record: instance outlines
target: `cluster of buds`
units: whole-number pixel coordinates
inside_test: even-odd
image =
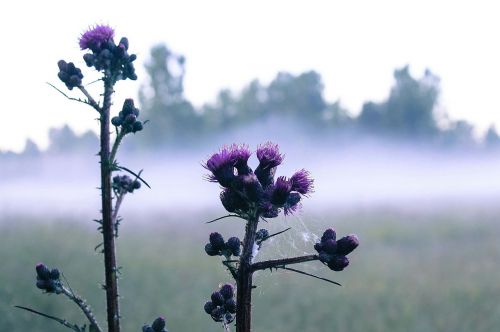
[[[58,75],[59,79],[64,83],[69,90],[71,90],[75,87],[81,86],[83,77],[84,77],[80,69],[75,66],[73,62],[68,63],[61,59],[58,63],[59,70]]]
[[[133,193],[133,191],[138,189],[142,186],[139,180],[132,180],[129,176],[125,175],[117,175],[113,177],[112,184],[113,191],[114,191],[116,195],[118,195],[128,193]]]
[[[143,129],[143,123],[137,119],[140,113],[139,109],[135,107],[133,99],[125,99],[122,109],[117,116],[113,117],[111,120],[112,125],[116,126],[121,128],[121,132],[124,134],[131,133],[135,133]]]
[[[321,238],[321,242],[316,243],[314,246],[319,255],[319,260],[327,265],[332,270],[337,271],[341,271],[350,264],[346,256],[359,246],[359,240],[357,236],[353,234],[344,237],[336,241],[336,231],[330,228],[324,232]]]
[[[265,241],[269,236],[269,234],[268,230],[264,229],[260,229],[256,232],[256,236],[255,240],[256,244],[260,247],[260,246],[264,240]]]
[[[210,256],[224,256],[228,258],[231,256],[239,256],[241,252],[241,246],[240,248],[241,243],[240,239],[236,237],[230,237],[225,243],[223,236],[217,232],[212,232],[209,237],[209,243],[205,244],[205,249],[206,253]]]
[[[142,331],[145,332],[168,332],[168,330],[164,327],[166,327],[166,323],[165,318],[161,317],[160,317],[156,319],[155,319],[153,323],[150,325],[145,325],[142,327]]]
[[[36,280],[37,280],[36,285],[37,288],[44,290],[48,293],[53,293],[60,294],[62,291],[62,285],[60,279],[60,274],[59,270],[55,268],[51,270],[45,265],[42,263],[36,264],[36,271],[37,275]]]
[[[229,323],[233,321],[235,317],[232,315],[236,313],[236,302],[234,298],[235,293],[234,288],[231,284],[224,284],[219,291],[212,293],[211,297],[211,301],[207,301],[204,306],[205,312],[210,315],[214,321],[219,322]]]
[[[79,43],[81,50],[88,50],[92,51],[82,56],[88,67],[93,67],[98,71],[108,71],[112,73],[116,79],[127,79],[136,80],[137,77],[133,63],[137,58],[135,54],[128,55],[129,42],[126,37],[121,38],[117,46],[114,41],[114,31],[111,27],[104,25],[98,25],[85,32],[81,37]]]
[[[254,172],[247,163],[251,153],[247,146],[234,144],[230,146],[223,147],[219,152],[212,155],[203,166],[212,173],[208,176],[208,181],[217,182],[224,188],[220,195],[221,202],[227,211],[244,216],[255,213],[265,218],[273,218],[278,216],[280,210],[284,211],[285,215],[294,212],[298,207],[302,197],[313,191],[313,181],[310,177],[309,172],[303,169],[298,171],[289,178],[281,176],[274,180],[277,166],[281,164],[283,159],[276,144],[269,142],[258,146],[256,153],[259,163]]]

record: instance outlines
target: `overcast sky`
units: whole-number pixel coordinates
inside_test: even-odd
[[[144,77],[141,63],[148,58],[150,46],[162,42],[187,57],[186,96],[197,105],[212,101],[221,88],[240,89],[255,77],[267,84],[279,71],[300,72],[313,69],[321,73],[325,86],[325,97],[330,101],[340,100],[352,113],[357,113],[365,100],[384,100],[392,84],[392,73],[395,68],[409,64],[414,75],[420,76],[427,67],[441,78],[442,95],[440,107],[454,119],[466,119],[483,131],[493,122],[500,128],[500,18],[500,4],[495,1],[410,1],[396,0],[304,1],[238,0],[162,1],[116,1],[88,0],[84,1],[5,1],[0,11],[0,34],[2,45],[0,56],[2,129],[0,133],[0,149],[22,150],[26,138],[31,138],[42,146],[46,146],[48,128],[68,123],[78,132],[97,128],[95,111],[65,99],[44,83],[51,82],[63,87],[57,76],[57,60],[74,61],[84,67],[77,38],[90,24],[107,23],[116,28],[116,37],[127,36],[130,41],[130,51],[140,56],[137,65],[139,80],[118,83],[117,105],[124,97],[135,96]]]

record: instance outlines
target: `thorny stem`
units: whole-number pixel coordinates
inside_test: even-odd
[[[63,286],[62,289],[62,293],[78,305],[85,315],[89,321],[91,325],[95,328],[96,331],[101,332],[103,332],[90,308],[83,299],[75,294],[69,289]]]
[[[112,222],[115,226],[117,220],[119,209],[123,200],[125,196],[124,192],[123,194],[118,194],[116,200],[115,204],[115,208],[113,210],[112,218]]]
[[[255,263],[251,265],[251,271],[254,272],[258,270],[262,270],[283,267],[287,265],[302,263],[310,261],[318,260],[319,259],[318,255],[305,255],[307,256],[302,256],[290,258],[271,260],[260,262]]]
[[[118,148],[125,134],[123,134],[123,131],[119,131],[121,132],[118,132],[117,136],[113,144],[113,145],[109,159],[111,164],[114,164],[115,162],[116,154],[118,150]]]
[[[68,328],[77,332],[82,332],[82,331],[76,324],[72,324],[67,321],[67,320],[46,314],[30,308],[22,306],[16,306],[18,305],[14,306],[14,307],[25,310],[27,311],[41,316],[55,321]]]
[[[255,244],[256,233],[259,217],[256,215],[247,220],[242,253],[240,257],[240,261],[237,274],[237,297],[236,320],[236,332],[251,332],[251,303],[252,281],[252,255],[253,247]]]
[[[78,86],[79,90],[84,94],[87,99],[89,105],[91,106],[99,112],[101,112],[101,110],[98,104],[88,92],[83,86]],[[106,105],[103,105],[103,109],[105,106]]]
[[[107,309],[108,332],[120,332],[119,296],[118,292],[117,271],[114,226],[112,218],[112,198],[111,175],[110,144],[110,115],[111,97],[113,93],[113,80],[107,72],[104,78],[104,95],[103,106],[100,113],[100,156],[101,178],[102,218],[102,228],[104,252],[105,276],[105,285]]]

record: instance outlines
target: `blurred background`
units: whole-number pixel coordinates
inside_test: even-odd
[[[174,1],[133,3],[110,1],[103,3],[91,0],[74,8],[61,1],[11,4],[0,13],[0,34],[9,51],[1,52],[3,128],[0,132],[0,290],[0,326],[7,331],[64,331],[65,327],[11,307],[20,304],[82,324],[85,318],[62,297],[43,295],[35,286],[35,264],[40,261],[61,268],[73,288],[93,306],[99,319],[104,323],[102,256],[93,249],[101,242],[94,220],[99,217],[98,125],[94,110],[66,99],[44,82],[64,87],[57,77],[57,60],[72,61],[84,71],[86,87],[97,99],[100,92],[99,76],[86,69],[77,40],[89,25],[106,23],[115,28],[117,38],[128,36],[132,53],[137,53],[138,80],[118,82],[113,113],[118,113],[125,98],[134,98],[141,111],[140,120],[149,120],[143,131],[125,138],[118,156],[121,164],[141,173],[151,185],[125,197],[117,256],[124,275],[120,282],[124,331],[136,331],[159,315],[165,315],[170,331],[219,331],[223,329],[203,312],[203,304],[220,283],[232,281],[217,257],[208,257],[203,249],[210,232],[218,231],[226,237],[243,235],[243,225],[234,219],[206,225],[206,221],[224,215],[217,185],[204,181],[203,161],[224,144],[247,143],[252,149],[269,140],[279,144],[286,157],[276,174],[289,176],[298,169],[307,168],[315,179],[315,191],[297,214],[276,219],[263,226],[273,231],[293,229],[265,244],[259,259],[295,256],[313,252],[313,244],[327,227],[336,227],[338,235],[357,233],[362,244],[351,256],[351,266],[338,274],[317,263],[301,267],[307,271],[342,283],[340,288],[297,274],[265,271],[257,274],[254,301],[254,331],[490,331],[500,328],[499,279],[500,237],[500,138],[495,127],[500,125],[500,101],[497,97],[500,48],[494,41],[500,28],[495,4],[485,1],[466,1],[451,5],[426,1],[297,1],[291,2],[239,1]],[[249,164],[255,168],[259,161],[252,155]]]

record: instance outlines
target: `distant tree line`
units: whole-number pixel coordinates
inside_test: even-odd
[[[149,120],[144,131],[138,135],[130,149],[140,148],[157,149],[162,147],[191,146],[204,142],[229,129],[237,129],[256,123],[273,120],[299,124],[303,134],[313,138],[319,136],[333,140],[340,135],[354,141],[359,137],[371,137],[394,141],[415,143],[447,148],[483,148],[492,149],[500,147],[500,138],[493,125],[480,143],[473,138],[473,126],[464,120],[452,121],[439,112],[440,79],[428,70],[419,79],[411,76],[408,65],[394,71],[394,84],[386,100],[379,102],[365,102],[358,116],[353,116],[337,101],[332,103],[325,100],[323,93],[324,88],[320,74],[312,70],[296,75],[281,71],[267,86],[254,79],[238,93],[225,89],[219,92],[215,102],[198,108],[194,107],[184,94],[185,58],[161,44],[151,48],[150,58],[145,65],[148,78],[139,91],[142,117]],[[78,137],[67,125],[59,129],[51,129],[49,135],[50,143],[47,153],[67,153],[75,150],[75,146],[88,150],[94,150],[97,145],[97,136],[90,131]],[[40,153],[32,141],[27,141],[25,154]]]

